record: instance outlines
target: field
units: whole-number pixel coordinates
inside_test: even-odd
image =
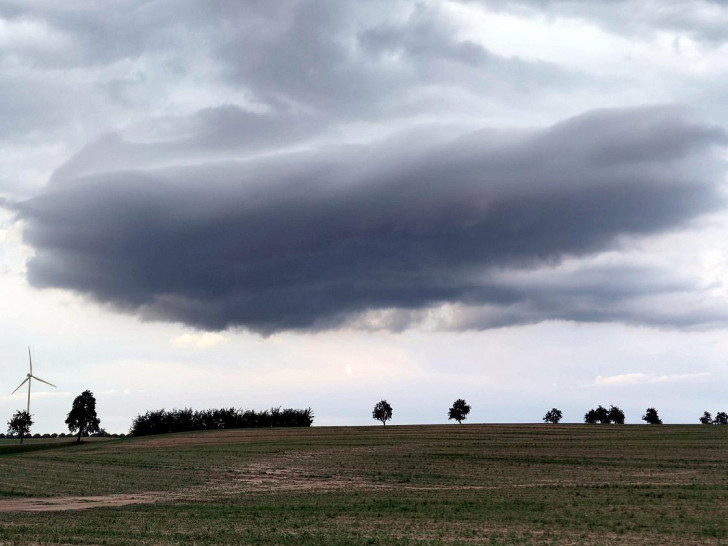
[[[34,451],[7,451],[8,442],[0,443],[0,544],[401,544],[424,543],[463,544],[728,544],[728,426],[454,425],[232,430],[98,441],[45,449],[31,441]]]

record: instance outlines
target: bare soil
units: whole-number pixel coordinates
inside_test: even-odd
[[[134,504],[146,504],[153,503],[167,498],[167,493],[141,493],[139,494],[113,495],[62,497],[44,497],[0,500],[0,512],[37,512],[58,511],[79,510],[102,507],[116,507]]]

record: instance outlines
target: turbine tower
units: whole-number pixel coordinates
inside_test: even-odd
[[[11,395],[18,391],[27,381],[28,385],[27,406],[27,413],[29,414],[30,403],[31,385],[31,380],[34,379],[41,382],[49,385],[55,388],[56,386],[34,375],[33,376],[32,359],[30,348],[28,346],[29,360],[29,372],[26,377],[24,381],[11,393]]]

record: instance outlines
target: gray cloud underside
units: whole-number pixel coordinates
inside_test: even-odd
[[[481,131],[445,143],[424,145],[411,138],[358,147],[339,147],[239,161],[94,174],[49,185],[47,192],[20,205],[19,214],[25,221],[25,239],[37,252],[28,264],[28,276],[33,286],[67,288],[147,318],[177,321],[208,330],[236,326],[267,333],[283,330],[336,327],[374,310],[417,311],[444,303],[501,309],[498,321],[480,320],[482,327],[557,318],[588,319],[581,297],[569,310],[568,299],[550,307],[543,279],[503,282],[503,270],[527,272],[557,264],[565,256],[585,256],[613,247],[618,236],[652,234],[672,229],[725,204],[719,185],[724,165],[716,158],[716,146],[726,144],[722,130],[688,121],[678,110],[662,108],[593,111],[542,130],[512,133]],[[614,298],[618,275],[610,282],[593,287],[594,301],[603,300],[606,310],[591,315],[617,321],[622,302],[609,313],[610,302],[630,297],[624,289]],[[682,290],[666,280],[640,292]]]

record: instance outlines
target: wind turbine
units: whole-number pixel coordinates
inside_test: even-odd
[[[41,382],[49,385],[55,388],[56,386],[34,375],[33,376],[32,359],[30,348],[28,346],[29,360],[29,368],[30,370],[25,379],[11,394],[11,395],[18,391],[27,381],[28,385],[27,410],[28,415],[29,413],[30,402],[31,386],[31,380],[34,379]]]

